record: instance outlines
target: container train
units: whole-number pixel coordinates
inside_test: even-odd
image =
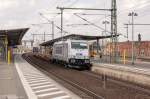
[[[81,69],[90,69],[91,65],[92,66],[90,61],[89,50],[88,44],[87,41],[81,40],[73,40],[69,39],[65,41],[62,41],[54,43],[52,51],[51,61],[54,62],[60,62],[64,64],[66,68],[67,67]]]

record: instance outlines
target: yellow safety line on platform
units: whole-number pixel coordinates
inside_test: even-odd
[[[10,64],[10,49],[8,49],[8,56],[7,61],[8,59],[8,64]]]
[[[126,64],[126,50],[124,50],[123,55],[123,63]]]

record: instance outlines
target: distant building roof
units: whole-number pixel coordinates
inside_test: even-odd
[[[132,41],[125,41],[123,42],[118,42],[118,44],[129,44],[130,43],[131,45]],[[150,41],[134,41],[134,43],[150,43]]]
[[[95,40],[100,39],[111,38],[112,36],[113,35],[105,36],[92,36],[80,35],[76,34],[72,34],[70,35],[66,35],[68,36],[61,37],[48,41],[41,44],[39,45],[44,46],[49,46],[53,45],[53,43],[57,42],[63,39],[69,39],[82,40]],[[113,37],[115,37],[114,34]],[[118,34],[117,36],[119,36]]]
[[[3,38],[7,37],[8,41],[8,46],[13,46],[21,44],[21,41],[24,35],[29,29],[30,28],[21,28],[19,29],[12,29],[4,30],[0,30],[0,38]]]

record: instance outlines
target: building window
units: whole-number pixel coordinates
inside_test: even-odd
[[[144,49],[141,49],[140,55],[143,56],[144,56]]]

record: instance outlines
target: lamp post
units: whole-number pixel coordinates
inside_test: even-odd
[[[106,20],[101,23],[105,25],[105,31],[104,31],[106,35],[107,31],[107,24],[111,23],[110,22]],[[102,47],[103,46],[104,46],[103,42],[104,43],[102,38]],[[102,36],[104,36],[103,32],[102,31]]]
[[[103,32],[104,34],[105,32],[105,36],[107,32],[107,26],[110,22],[106,20],[101,23],[105,25],[105,31],[102,32],[102,36],[104,36]],[[105,42],[102,38],[102,56],[104,53],[104,42]]]
[[[131,12],[131,14],[130,12],[128,16],[131,16],[132,18],[132,65],[134,65],[134,16],[138,16],[137,13],[133,12]]]

